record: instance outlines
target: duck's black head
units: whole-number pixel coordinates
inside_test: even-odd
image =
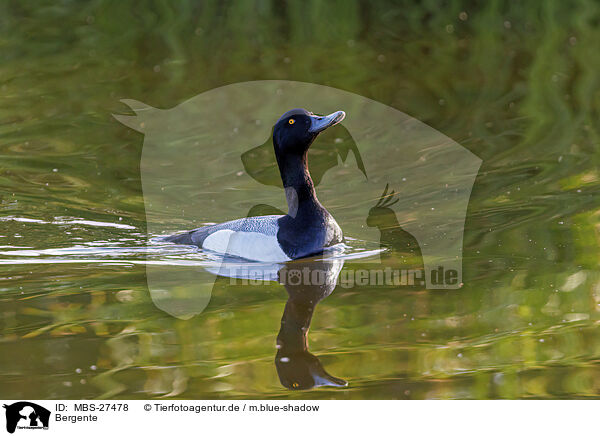
[[[275,153],[278,159],[286,155],[304,155],[318,134],[322,131],[329,127],[339,123],[344,119],[345,115],[344,111],[337,111],[329,115],[324,116],[316,115],[304,109],[294,109],[284,113],[274,126],[273,137],[273,141],[275,149]]]

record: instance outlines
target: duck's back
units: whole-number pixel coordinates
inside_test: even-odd
[[[218,224],[203,227],[184,233],[167,237],[165,241],[181,244],[192,245],[220,253],[252,260],[270,262],[280,262],[291,260],[282,250],[277,238],[279,227],[278,221],[284,216],[280,215],[268,215],[243,218]]]

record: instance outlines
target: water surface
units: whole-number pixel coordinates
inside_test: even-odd
[[[0,8],[0,395],[6,398],[314,398],[361,399],[485,398],[573,398],[600,396],[600,322],[598,123],[599,104],[598,5],[591,2],[511,5],[496,1],[476,9],[468,2],[428,2],[421,6],[397,5],[393,2],[296,3],[265,2],[156,4],[154,9],[98,0],[84,4],[65,2],[30,5],[3,1]],[[422,286],[358,286],[316,290],[308,303],[275,281],[253,285],[236,284],[226,277],[213,279],[211,300],[201,313],[191,317],[176,317],[156,305],[146,283],[146,265],[153,262],[195,269],[211,259],[191,248],[149,244],[139,169],[143,136],[115,121],[111,113],[131,113],[119,100],[131,97],[160,108],[170,108],[202,92],[231,83],[266,79],[294,80],[328,85],[375,99],[423,121],[484,160],[473,189],[465,227],[463,285],[459,290],[429,290]],[[391,221],[383,210],[340,224],[365,247],[385,249],[375,265],[362,257],[345,259],[342,270],[422,267],[418,246],[399,229],[408,218],[399,211]],[[356,165],[354,160],[327,153],[349,140],[342,128],[326,136],[310,156],[313,174],[325,174],[317,166]],[[238,156],[260,184],[273,184],[273,166],[258,157]],[[248,215],[253,202],[222,202],[216,195],[214,209],[224,220]],[[346,383],[304,390],[306,368],[317,368]],[[165,213],[152,218],[167,230],[179,230],[200,225]],[[303,348],[304,334],[282,328],[282,318],[310,327],[307,350]],[[348,206],[349,199],[328,185],[332,208]],[[294,357],[299,367],[283,376],[277,357]],[[360,227],[379,230],[379,240],[361,240]],[[273,189],[268,204],[283,205],[281,193]],[[375,208],[379,196],[364,192],[364,203]],[[300,346],[276,347],[278,339]],[[401,197],[416,195],[394,186]]]

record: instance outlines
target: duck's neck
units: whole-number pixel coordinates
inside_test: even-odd
[[[312,213],[323,209],[316,196],[314,185],[309,172],[307,162],[307,153],[300,155],[286,155],[284,159],[278,160],[279,167],[285,191],[288,208],[288,215],[294,217],[299,214],[303,215]]]

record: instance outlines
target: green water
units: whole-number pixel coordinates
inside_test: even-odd
[[[155,1],[145,4],[99,1],[0,2],[0,398],[321,398],[354,399],[490,398],[575,398],[600,396],[600,275],[598,271],[600,216],[598,152],[600,104],[600,6],[594,2],[526,2],[522,4],[426,1],[419,7],[406,2],[205,2],[201,5]],[[153,304],[146,282],[146,262],[195,258],[190,249],[146,248],[146,220],[139,168],[144,136],[118,123],[110,114],[131,112],[118,100],[130,98],[168,109],[202,92],[231,83],[266,79],[293,80],[327,85],[380,101],[426,123],[484,160],[473,188],[465,227],[462,289],[432,291],[419,286],[338,286],[328,297],[321,292],[309,304],[276,283],[242,287],[218,277],[207,309],[189,320],[173,317]],[[277,336],[302,341],[302,336],[280,328],[287,302],[286,317],[304,326],[312,305],[321,298],[310,321],[309,352],[299,356],[349,385],[296,391],[285,388],[275,365]],[[420,266],[419,250],[396,226],[405,219],[399,211],[395,222],[374,213],[369,225],[381,227],[382,262],[389,267]],[[241,212],[215,197],[215,208],[225,216]],[[344,270],[373,267],[361,260],[346,260]],[[330,158],[321,146],[311,158],[317,165]],[[267,180],[273,168],[257,166]],[[273,195],[272,204],[281,204],[281,194]],[[340,221],[342,229],[356,225]]]

